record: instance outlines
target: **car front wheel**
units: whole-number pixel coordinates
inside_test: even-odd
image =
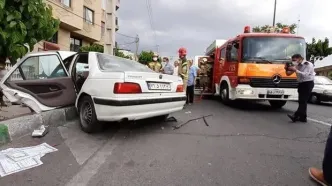
[[[220,90],[220,98],[222,102],[222,103],[226,104],[226,105],[230,103],[229,94],[229,89],[227,84],[222,84]]]
[[[80,125],[82,130],[87,133],[92,133],[101,131],[102,125],[97,119],[93,101],[92,100],[90,96],[84,96],[84,97],[80,99],[79,104],[79,109],[78,107],[80,119]]]
[[[321,102],[317,94],[312,94],[310,97],[310,102],[314,104],[319,104]]]

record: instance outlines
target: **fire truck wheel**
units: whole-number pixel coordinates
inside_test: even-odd
[[[222,83],[220,90],[220,96],[221,100],[224,104],[228,104],[230,102],[229,95],[229,89],[227,83]]]
[[[269,102],[272,108],[279,109],[283,107],[287,102],[288,101],[276,100],[270,100]]]

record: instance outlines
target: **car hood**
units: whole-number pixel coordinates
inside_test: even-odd
[[[328,90],[332,90],[332,85],[315,85],[315,88],[320,89]]]

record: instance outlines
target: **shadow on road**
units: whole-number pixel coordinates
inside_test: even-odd
[[[249,111],[247,112],[256,111],[262,112],[279,111],[285,112],[288,111],[282,108],[279,109],[273,108],[267,103],[269,102],[265,102],[247,101],[233,101],[235,102],[228,106],[234,109]]]

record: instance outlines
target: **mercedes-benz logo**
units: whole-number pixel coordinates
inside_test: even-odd
[[[279,84],[281,80],[281,76],[277,75],[276,75],[272,77],[272,80],[274,84]]]
[[[159,79],[162,79],[163,76],[161,75],[159,75]]]

